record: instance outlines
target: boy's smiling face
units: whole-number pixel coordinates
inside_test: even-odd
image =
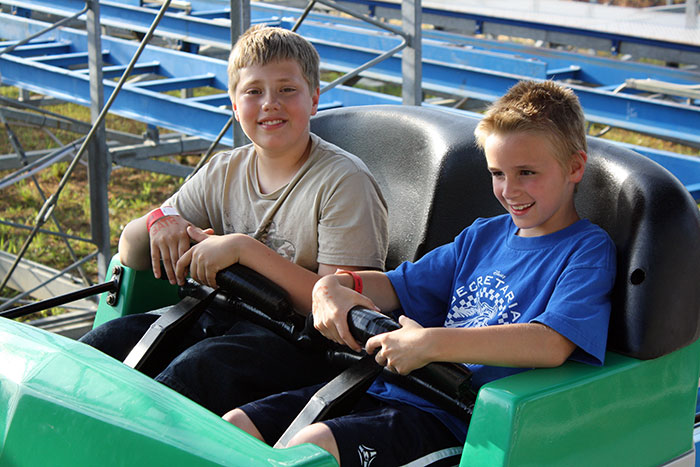
[[[586,155],[582,152],[571,159],[566,169],[555,159],[554,150],[549,140],[539,134],[519,132],[502,134],[496,133],[490,134],[483,145],[489,170],[492,174],[493,192],[501,204],[506,208],[519,230],[518,235],[525,237],[541,236],[558,231],[576,222],[579,218],[574,205],[573,197],[575,185],[581,180],[585,169]]]
[[[234,93],[233,106],[236,119],[255,146],[259,156],[265,157],[300,156],[304,153],[309,141],[309,119],[317,111],[319,91],[310,92],[308,84],[302,74],[299,64],[293,60],[281,60],[263,65],[255,65],[240,69],[239,80]]]

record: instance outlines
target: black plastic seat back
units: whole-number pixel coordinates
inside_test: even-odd
[[[642,359],[655,358],[692,343],[700,334],[700,248],[700,215],[696,204],[679,181],[659,165],[633,152],[604,141],[589,139],[589,163],[576,197],[579,213],[607,230],[618,248],[618,278],[613,294],[613,308],[608,345],[609,349]],[[490,177],[482,153],[474,144],[473,130],[478,120],[446,111],[408,106],[361,106],[323,111],[312,119],[311,128],[319,136],[355,154],[365,161],[380,185],[389,206],[390,246],[386,269],[392,269],[403,260],[414,260],[436,247],[450,241],[476,218],[493,216],[505,212],[492,193]]]
[[[485,217],[502,213],[503,209],[491,193],[491,184],[484,158],[474,144],[472,134],[478,120],[453,115],[444,111],[410,106],[359,106],[322,111],[312,119],[311,128],[314,133],[356,155],[365,162],[379,183],[389,206],[389,249],[386,268],[392,269],[405,260],[414,260],[438,246],[453,240],[456,235],[478,217]]]
[[[700,334],[700,247],[700,217],[697,205],[683,185],[665,169],[649,159],[634,152],[600,140],[589,139],[589,162],[576,199],[579,214],[606,229],[617,246],[618,269],[617,280],[613,295],[613,312],[610,325],[608,348],[629,355],[644,359],[655,358],[694,342]]]

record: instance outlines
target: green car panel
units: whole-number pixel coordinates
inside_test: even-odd
[[[276,450],[248,436],[216,415],[159,383],[86,345],[24,324],[8,320],[0,320],[0,408],[0,465],[15,466],[79,465],[126,466],[157,465],[187,466],[242,465],[332,466],[336,462],[328,453],[312,445]]]
[[[605,366],[598,368],[570,361],[558,368],[532,370],[487,384],[480,390],[464,450],[462,465],[624,465],[637,466],[662,464],[693,449],[692,430],[700,361],[700,342],[654,360],[639,360],[608,351]],[[28,359],[21,366],[28,367],[46,359],[26,352],[42,341],[57,347],[52,365],[57,374],[35,381],[35,388],[68,388],[66,392],[49,399],[26,396],[25,404],[39,409],[20,411],[26,427],[20,433],[36,428],[36,417],[49,405],[65,422],[81,428],[81,436],[53,436],[62,444],[77,439],[124,439],[123,444],[140,448],[113,451],[119,462],[130,463],[129,455],[152,455],[158,459],[195,459],[187,465],[236,464],[234,459],[274,464],[281,458],[293,465],[333,465],[333,460],[319,450],[273,450],[243,434],[196,404],[140,374],[79,344],[32,329],[32,336],[5,354],[16,357],[22,351]],[[102,322],[115,317],[176,302],[177,296],[168,282],[154,279],[151,272],[123,268],[122,291],[114,307],[101,298],[97,321]],[[48,384],[48,380],[61,377],[65,384]],[[3,390],[3,400],[16,400]],[[58,405],[56,401],[72,401],[67,407]],[[111,451],[102,445],[98,450],[104,455]],[[114,257],[110,269],[121,265]],[[85,401],[90,394],[95,394],[92,403]],[[70,375],[65,368],[75,368]]]
[[[489,383],[480,389],[469,431],[461,465],[548,466],[603,465],[628,466],[651,466],[660,465],[693,450],[693,428],[700,360],[700,341],[654,360],[639,360],[608,351],[604,367],[597,368],[570,361],[558,368],[533,370]]]

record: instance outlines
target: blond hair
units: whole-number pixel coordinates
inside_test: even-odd
[[[552,81],[522,81],[509,89],[507,93],[491,105],[484,117],[477,126],[474,132],[478,146],[483,149],[487,137],[495,133],[514,133],[519,132],[538,133],[547,138],[554,149],[557,160],[563,167],[567,166],[575,154],[587,151],[585,119],[580,102],[572,90]]]
[[[282,28],[263,25],[254,25],[241,35],[232,49],[228,63],[229,92],[233,99],[234,93],[240,78],[240,70],[245,67],[258,65],[262,66],[272,62],[291,59],[297,62],[312,94],[320,85],[320,73],[319,69],[320,57],[312,44],[298,34]]]

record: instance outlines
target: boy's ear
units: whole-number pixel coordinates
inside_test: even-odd
[[[578,183],[581,181],[585,171],[585,167],[587,162],[587,153],[583,151],[579,151],[572,155],[570,176],[573,183]]]
[[[320,95],[320,89],[321,88],[317,87],[311,97],[312,97],[312,105],[311,114],[312,116],[316,114],[317,113]]]
[[[233,93],[229,92],[229,97],[232,104],[232,109],[233,115],[236,121],[240,121],[237,112],[237,105],[235,99],[235,97]]]

